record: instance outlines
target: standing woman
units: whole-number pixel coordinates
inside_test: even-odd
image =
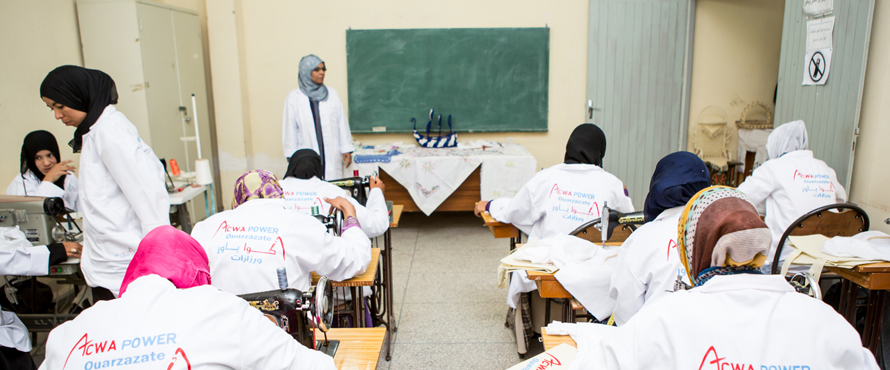
[[[62,198],[67,208],[77,212],[81,211],[78,199],[78,178],[71,172],[76,168],[68,164],[73,160],[61,161],[60,151],[55,137],[49,131],[40,130],[29,133],[24,140],[21,153],[21,173],[13,179],[6,191],[6,195],[53,197]]]
[[[322,173],[325,180],[343,178],[343,168],[351,165],[353,148],[350,128],[339,96],[335,90],[323,84],[326,71],[325,63],[316,55],[309,55],[302,58],[299,64],[299,88],[290,92],[285,100],[282,135],[284,156],[288,158],[299,149],[307,148],[315,150],[322,157]]]
[[[45,78],[40,88],[41,98],[54,113],[55,117],[66,125],[76,128],[73,140],[69,143],[75,153],[80,152],[80,199],[84,217],[84,247],[81,266],[88,285],[93,287],[94,300],[112,299],[118,296],[118,291],[128,266],[143,236],[156,227],[169,224],[169,198],[164,187],[163,170],[159,160],[150,147],[141,140],[136,129],[123,114],[114,108],[118,97],[114,81],[105,72],[74,66],[61,66],[50,72]]]

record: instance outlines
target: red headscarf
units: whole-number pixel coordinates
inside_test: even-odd
[[[121,297],[130,283],[140,277],[152,274],[156,274],[169,280],[178,288],[183,289],[203,285],[209,285],[211,281],[209,269],[209,260],[202,246],[188,234],[168,225],[164,225],[156,228],[147,234],[140,243],[136,252],[126,271],[120,290]]]

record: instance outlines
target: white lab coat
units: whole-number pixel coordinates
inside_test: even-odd
[[[0,275],[10,275],[43,276],[48,274],[50,252],[46,246],[32,246],[23,233],[16,227],[0,228]],[[14,313],[6,311],[0,311],[0,347],[14,348],[23,352],[29,352],[31,348],[28,330],[21,321]]]
[[[834,170],[824,162],[813,157],[812,150],[797,150],[785,154],[778,158],[768,160],[755,170],[737,189],[747,194],[754,206],[766,201],[766,215],[764,221],[771,231],[772,243],[765,267],[766,270],[771,266],[779,240],[787,228],[797,219],[813,209],[826,205],[846,202],[846,192],[838,181]],[[783,249],[780,262],[792,251],[786,245]]]
[[[534,175],[513,198],[502,198],[491,201],[489,210],[493,218],[498,221],[512,224],[527,234],[530,240],[552,237],[561,234],[567,234],[588,221],[599,218],[605,201],[610,208],[623,212],[633,212],[633,206],[630,198],[625,194],[622,181],[598,166],[583,164],[557,164]]]
[[[81,266],[88,285],[109,289],[116,297],[128,265],[144,235],[156,227],[169,224],[169,213],[170,205],[164,182],[164,172],[159,160],[151,148],[140,138],[136,129],[120,111],[110,104],[87,133],[83,135],[83,145],[80,158],[80,198],[84,216],[84,247],[81,262]]]
[[[62,198],[67,208],[77,212],[81,212],[79,200],[78,179],[73,173],[69,171],[65,179],[64,190],[53,183],[41,180],[32,172],[28,169],[24,175],[19,174],[14,177],[7,189],[6,195],[25,196],[52,197]]]
[[[384,234],[389,229],[389,215],[383,193],[380,189],[371,189],[368,194],[367,207],[363,206],[344,189],[314,177],[310,179],[299,179],[292,177],[287,177],[279,182],[284,192],[284,197],[288,208],[311,216],[311,206],[319,206],[319,213],[327,215],[331,208],[329,203],[324,202],[324,198],[333,199],[337,197],[344,197],[355,207],[356,217],[360,223],[363,231],[370,239]]]
[[[310,288],[312,271],[336,281],[346,280],[364,272],[371,260],[370,241],[358,228],[350,228],[339,237],[327,233],[325,227],[313,217],[288,210],[284,199],[252,199],[232,210],[219,213],[195,225],[192,235],[204,248],[209,258],[212,284],[224,291],[236,294],[255,293],[279,288],[276,271],[282,267],[286,269],[289,287],[303,291]]]
[[[742,370],[879,369],[873,355],[861,345],[859,334],[836,312],[827,304],[794,291],[782,276],[741,274],[730,276],[716,276],[700,287],[671,294],[647,305],[625,325],[607,331],[601,342],[594,341],[579,350],[578,369],[738,369]]]
[[[609,296],[616,301],[613,315],[617,325],[622,326],[646,304],[672,292],[678,275],[682,276],[685,282],[689,284],[688,278],[677,248],[677,225],[684,206],[664,210],[654,220],[639,227],[622,245],[616,258],[615,269],[611,279]]]
[[[325,152],[323,160],[325,167],[325,179],[332,180],[344,177],[343,172],[342,154],[354,152],[351,133],[345,112],[338,94],[333,88],[327,86],[328,96],[324,101],[319,102],[319,113]],[[284,155],[287,158],[291,157],[297,150],[306,148],[314,150],[319,153],[314,120],[308,97],[299,89],[295,89],[288,94],[284,104],[282,136]]]
[[[105,368],[138,369],[308,369],[335,369],[333,358],[322,353],[304,347],[245,301],[211,286],[202,286],[186,289],[178,289],[169,281],[157,275],[147,275],[134,280],[129,286],[124,296],[116,300],[100,302],[81,313],[78,317],[55,328],[49,335],[46,345],[46,357],[39,369],[70,369],[75,370]]]

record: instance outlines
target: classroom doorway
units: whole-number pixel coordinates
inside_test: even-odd
[[[641,209],[647,193],[651,176],[659,159],[672,152],[685,149],[692,43],[692,22],[694,18],[693,0],[591,0],[589,21],[587,99],[588,104],[587,121],[601,127],[606,135],[608,144],[603,167],[625,183],[636,209]]]

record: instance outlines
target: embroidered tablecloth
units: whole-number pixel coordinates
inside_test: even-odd
[[[405,187],[420,210],[428,216],[449,197],[467,178],[481,164],[480,193],[481,201],[514,196],[525,183],[535,174],[537,162],[528,150],[517,144],[508,144],[498,148],[474,149],[444,148],[437,149],[414,146],[387,147],[378,146],[374,149],[360,149],[355,152],[356,156],[373,155],[383,150],[399,149],[400,154],[393,156],[388,163],[354,163],[348,170],[358,169],[360,176],[370,175],[382,168],[399,183]]]

